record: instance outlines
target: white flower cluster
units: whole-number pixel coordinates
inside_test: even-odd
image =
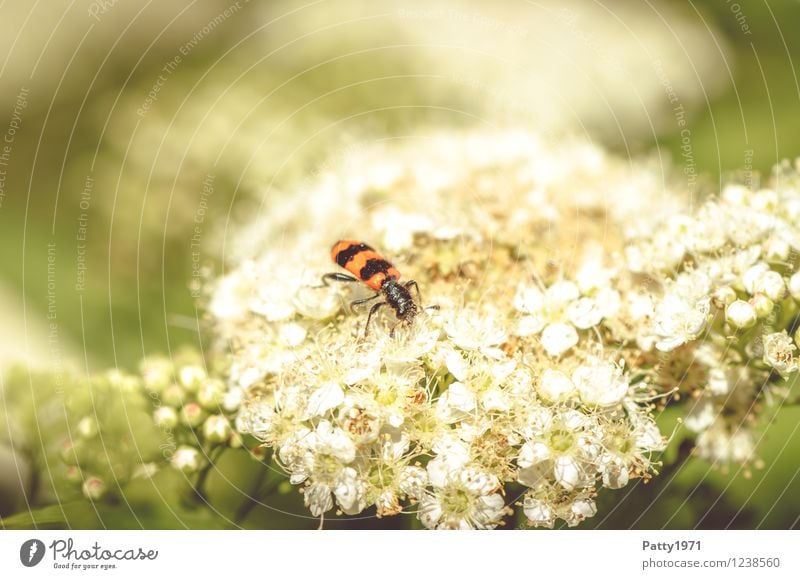
[[[783,393],[783,380],[799,369],[791,329],[800,296],[797,252],[800,241],[800,181],[788,167],[781,167],[772,187],[753,191],[734,185],[689,215],[682,195],[664,189],[663,178],[645,163],[630,166],[582,142],[546,143],[529,133],[439,135],[390,149],[366,150],[327,173],[304,195],[275,203],[269,224],[258,223],[236,244],[237,265],[214,285],[208,302],[219,349],[230,352],[229,395],[243,398],[236,429],[270,447],[294,484],[302,485],[307,506],[316,517],[332,510],[345,514],[414,512],[430,528],[488,528],[500,524],[515,511],[534,525],[576,524],[595,513],[595,496],[601,488],[618,489],[634,478],[649,478],[665,442],[654,421],[656,409],[680,400],[686,404],[685,426],[696,434],[697,455],[714,463],[756,463],[753,427],[765,403]],[[363,284],[320,285],[321,274],[336,270],[327,249],[341,238],[360,239],[385,252],[407,279],[416,279],[422,292],[421,313],[409,324],[399,324],[391,313],[377,315],[365,338],[366,312],[343,305],[371,294]]]
[[[621,223],[638,209],[614,201],[633,188],[653,191],[650,216],[669,211],[676,199],[655,194],[664,185],[644,169],[633,175],[626,165],[581,142],[555,147],[525,133],[436,137],[399,150],[370,152],[323,177],[307,199],[294,199],[276,210],[276,222],[242,243],[240,265],[216,283],[209,305],[221,347],[233,352],[228,381],[244,397],[236,428],[271,447],[294,484],[302,484],[306,504],[316,517],[332,510],[352,515],[373,507],[378,517],[412,511],[429,528],[490,528],[502,523],[518,503],[530,524],[552,527],[559,519],[572,526],[595,513],[594,496],[601,487],[616,489],[652,473],[652,455],[665,444],[653,420],[646,381],[633,382],[621,352],[605,347],[606,323],[619,319],[624,303],[614,284],[617,274],[597,255],[598,211]],[[425,305],[436,304],[438,310],[423,310],[411,324],[396,327],[392,315],[378,316],[364,339],[365,312],[352,312],[342,303],[370,295],[362,285],[319,287],[321,274],[335,270],[327,251],[338,238],[360,238],[385,251],[406,278],[418,281]]]
[[[800,181],[795,170],[785,163],[777,168],[771,182],[758,190],[735,184],[726,186],[719,197],[708,201],[692,214],[676,214],[646,238],[638,239],[626,249],[628,269],[647,276],[659,286],[650,323],[641,325],[640,337],[673,360],[681,358],[700,368],[699,379],[678,385],[695,399],[686,419],[687,427],[697,433],[697,454],[715,463],[749,463],[755,456],[754,422],[765,401],[785,393],[784,381],[798,370],[795,339],[787,333],[797,315],[800,296],[800,274],[797,267],[800,248]]]
[[[560,360],[530,358],[524,354],[534,344],[522,340],[509,352],[509,336],[487,330],[492,320],[473,311],[466,312],[463,327],[442,327],[441,318],[460,315],[446,310],[437,316],[417,319],[413,329],[393,338],[384,332],[362,343],[353,337],[359,325],[355,319],[339,320],[338,330],[327,327],[305,353],[298,347],[296,360],[251,389],[237,420],[238,429],[278,449],[278,458],[295,484],[304,483],[306,503],[317,516],[335,507],[345,514],[356,514],[374,505],[379,516],[399,514],[405,499],[418,504],[419,519],[428,527],[482,528],[496,526],[507,512],[504,484],[518,482],[528,488],[525,511],[534,524],[552,526],[558,516],[573,525],[594,512],[592,496],[597,485],[620,489],[632,477],[648,475],[650,452],[661,449],[662,439],[645,406],[635,403],[635,392],[619,366],[602,358],[575,354]]]

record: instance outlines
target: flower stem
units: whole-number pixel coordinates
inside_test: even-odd
[[[257,477],[250,492],[239,507],[234,517],[234,521],[238,526],[243,522],[254,508],[259,504],[261,499],[267,497],[275,491],[282,480],[279,478],[268,485],[263,490],[262,487],[268,476],[269,469],[264,465]]]
[[[204,486],[207,478],[212,469],[226,447],[222,445],[209,452],[209,462],[199,471],[197,479],[192,489],[192,497],[196,502],[201,503],[208,504],[208,500]]]

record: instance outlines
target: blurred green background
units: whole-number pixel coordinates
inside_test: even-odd
[[[466,2],[257,2],[218,0],[163,5],[52,0],[42,7],[18,0],[0,5],[0,132],[7,136],[0,202],[0,368],[21,360],[44,372],[74,370],[80,374],[115,366],[132,371],[143,356],[191,347],[206,349],[202,301],[195,298],[199,277],[223,272],[239,225],[268,212],[271,198],[297,193],[327,165],[371,141],[442,128],[522,127],[554,134],[580,133],[624,156],[658,156],[666,172],[682,173],[697,198],[713,192],[733,172],[755,180],[781,158],[800,156],[799,2],[664,1],[652,3],[601,2],[590,7],[580,3]],[[603,495],[598,516],[584,527],[796,528],[800,505],[798,408],[779,410],[765,432],[761,453],[767,467],[748,478],[735,468],[725,475],[693,460],[646,485]],[[147,484],[135,483],[130,491],[132,505],[106,505],[105,518],[81,502],[53,512],[54,525],[66,518],[75,526],[167,527],[228,525],[218,516],[190,508],[175,518],[153,501]],[[208,485],[219,509],[235,512],[261,467],[246,457],[226,457],[221,469],[230,480],[212,475]],[[245,525],[263,528],[314,528],[295,491],[273,496],[274,510],[258,506],[249,514]],[[14,379],[47,399],[54,389],[24,372]],[[204,198],[203,183],[213,180],[213,194]],[[675,417],[664,416],[664,431],[671,431]],[[363,523],[330,521],[330,526],[357,526]],[[181,479],[163,483],[179,492]]]

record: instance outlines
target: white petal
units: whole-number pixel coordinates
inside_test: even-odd
[[[600,361],[595,361],[587,365],[579,367],[573,374],[573,380],[577,387],[582,401],[587,405],[604,407],[616,405],[623,400],[628,390],[628,382],[626,377],[622,375],[620,368],[610,362]]]
[[[340,405],[344,400],[344,392],[339,384],[334,382],[329,382],[323,384],[311,394],[305,415],[305,419],[307,419],[325,414],[328,411]]]
[[[563,323],[555,323],[547,326],[542,333],[541,338],[541,342],[549,356],[555,357],[564,353],[570,349],[578,343],[579,337],[576,330],[572,325]]]
[[[555,522],[555,516],[551,507],[546,502],[526,496],[523,502],[523,509],[526,516],[535,526],[544,526],[552,528]]]
[[[333,508],[334,504],[330,489],[327,485],[321,484],[313,484],[305,489],[304,496],[304,501],[306,505],[310,510],[313,516],[318,517],[329,510]]]
[[[559,371],[548,369],[543,374],[536,386],[538,393],[546,400],[552,402],[556,402],[568,399],[575,391],[575,386],[568,376]]]
[[[515,335],[522,337],[538,334],[543,328],[545,324],[544,318],[538,316],[526,315],[518,319],[515,331]]]
[[[466,379],[468,375],[469,364],[459,352],[451,349],[446,352],[444,357],[446,366],[449,372],[459,381],[467,380]]]
[[[443,513],[441,505],[435,498],[429,495],[425,495],[419,502],[418,517],[424,526],[430,529],[436,528]]]
[[[437,404],[436,413],[438,418],[447,423],[451,423],[466,419],[476,408],[476,399],[475,394],[471,391],[461,382],[453,382],[448,388],[440,397]]]
[[[567,317],[573,325],[579,329],[587,329],[595,326],[601,322],[603,318],[603,313],[594,299],[584,297],[570,304],[567,310]]]
[[[526,468],[550,459],[551,453],[548,446],[541,442],[536,441],[534,442],[527,442],[521,447],[519,455],[517,459],[517,463],[520,468]]]
[[[518,288],[514,298],[514,308],[521,312],[528,314],[538,314],[543,310],[544,304],[544,295],[538,288],[529,286],[520,285]]]
[[[576,462],[573,458],[566,456],[556,458],[554,466],[554,471],[555,481],[566,489],[570,490],[574,489],[580,479],[580,470]]]

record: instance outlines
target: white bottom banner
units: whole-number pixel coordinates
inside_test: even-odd
[[[711,577],[800,577],[800,534],[789,531],[551,531],[440,532],[366,531],[39,531],[0,531],[0,577],[76,577],[141,578],[148,575],[167,578],[171,572],[182,579],[215,577],[231,579],[238,577],[381,577],[502,577],[540,576],[547,572],[573,578],[583,572],[608,572],[611,576],[623,578],[638,576]]]

